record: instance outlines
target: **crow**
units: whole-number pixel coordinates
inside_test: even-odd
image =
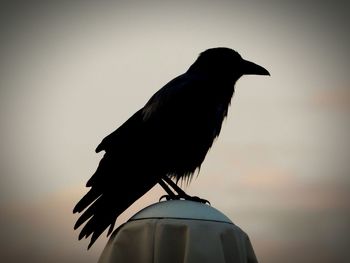
[[[207,200],[187,195],[177,184],[179,180],[190,182],[195,171],[199,171],[201,165],[215,138],[219,135],[223,121],[227,115],[229,106],[235,89],[234,85],[241,76],[249,74],[260,75],[270,75],[266,69],[252,62],[243,59],[235,50],[224,47],[216,47],[203,51],[185,73],[174,78],[154,94],[146,104],[117,129],[103,139],[96,149],[96,152],[106,151],[95,172],[85,185],[90,188],[74,208],[72,213],[82,213],[75,224],[74,229],[78,228],[86,222],[79,235],[79,239],[87,238],[92,234],[88,249],[109,226],[108,236],[112,231],[117,217],[158,183],[168,192],[167,199],[187,199],[204,202]]]

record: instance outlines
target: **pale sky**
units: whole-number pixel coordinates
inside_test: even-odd
[[[74,205],[86,191],[84,185],[96,168],[101,156],[93,152],[99,142],[145,104],[152,94],[173,78],[187,70],[200,53],[209,47],[224,46],[233,48],[245,58],[263,66],[270,71],[272,77],[246,76],[237,82],[235,95],[221,134],[202,165],[199,176],[185,189],[189,193],[210,200],[212,204],[249,234],[259,262],[347,262],[346,252],[349,242],[350,135],[350,64],[348,57],[350,44],[348,25],[349,3],[339,1],[328,3],[305,1],[192,1],[120,1],[111,4],[64,4],[2,7],[1,14],[0,108],[1,136],[0,166],[1,254],[16,263],[23,254],[33,261],[96,262],[107,240],[102,237],[90,251],[86,251],[87,241],[77,241],[78,231],[72,231],[77,216],[71,212]],[[145,196],[117,222],[123,222],[136,211],[157,200],[164,193],[157,187]]]

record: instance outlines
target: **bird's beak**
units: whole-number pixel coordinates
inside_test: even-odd
[[[243,70],[242,71],[243,75],[269,75],[270,77],[270,74],[266,69],[261,66],[249,61],[245,60],[243,60],[242,66]]]

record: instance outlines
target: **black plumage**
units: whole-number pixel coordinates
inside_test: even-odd
[[[177,181],[185,179],[190,180],[194,172],[199,169],[205,157],[215,138],[219,135],[223,121],[226,116],[234,90],[235,82],[244,74],[269,75],[268,71],[260,66],[245,60],[234,50],[227,48],[212,48],[201,53],[197,59],[185,73],[173,79],[152,96],[146,104],[115,131],[103,139],[95,152],[106,151],[97,169],[86,185],[90,190],[76,205],[73,212],[83,212],[75,225],[75,229],[87,222],[80,233],[79,239],[92,235],[89,248],[104,230],[110,227],[109,234],[113,229],[116,218],[134,202],[142,196],[159,182],[169,194],[170,198],[175,196],[165,184],[170,185],[180,197],[190,198],[169,179]]]

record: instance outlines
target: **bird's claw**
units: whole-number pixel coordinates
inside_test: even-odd
[[[209,201],[205,199],[200,198],[196,196],[188,196],[183,199],[188,200],[202,203],[206,204],[211,205]]]
[[[165,199],[164,198],[168,201],[174,199],[169,195],[163,195],[159,198],[159,202],[163,200],[161,199]]]
[[[172,196],[168,195],[164,195],[160,197],[159,202],[163,199],[166,199],[166,201],[173,200],[180,200],[182,199],[192,201],[198,202],[206,204],[211,205],[209,201],[205,199],[200,198],[196,196],[192,196],[188,195],[184,196],[180,195],[176,195]]]

